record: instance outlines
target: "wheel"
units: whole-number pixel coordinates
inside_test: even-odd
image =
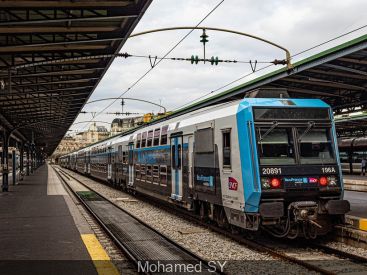
[[[229,225],[225,212],[223,208],[222,207],[219,211],[218,215],[217,216],[217,223],[219,227],[223,228],[227,228]]]

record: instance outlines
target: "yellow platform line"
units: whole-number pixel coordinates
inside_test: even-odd
[[[359,229],[365,231],[367,231],[367,219],[360,219],[359,222]]]
[[[120,274],[115,266],[111,261],[110,258],[94,234],[82,234],[81,237],[84,243],[96,269],[99,275],[118,275]]]

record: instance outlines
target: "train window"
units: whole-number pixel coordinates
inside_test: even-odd
[[[146,181],[148,182],[152,182],[152,165],[147,165],[146,168]]]
[[[136,148],[140,148],[141,144],[141,133],[140,133],[137,135]]]
[[[300,153],[300,160],[301,164],[315,164],[334,163],[335,161],[331,139],[330,129],[319,129],[315,128],[311,129],[307,128],[298,128],[298,133]]]
[[[127,158],[128,154],[125,150],[122,154],[122,162],[123,164],[127,164]]]
[[[214,140],[213,129],[211,128],[208,128],[204,129],[200,129],[195,132],[195,152],[198,153],[213,153],[214,151]]]
[[[178,144],[177,148],[178,158],[177,169],[181,169],[182,157],[181,158],[182,154],[182,148],[181,144]]]
[[[176,168],[176,154],[175,145],[173,145],[171,149],[171,154],[172,158],[171,156],[172,162],[172,168]]]
[[[167,143],[168,138],[167,140],[168,129],[168,125],[167,125],[162,127],[161,138],[160,144],[162,145],[166,145]]]
[[[258,156],[259,154],[260,164],[268,165],[295,164],[294,145],[293,137],[292,132],[292,128],[279,128],[261,127],[256,128]]]
[[[148,132],[147,147],[151,147],[152,146],[153,136],[153,130],[151,130]]]
[[[144,132],[142,135],[142,139],[141,146],[142,148],[146,147],[146,142],[147,132]]]
[[[141,165],[140,167],[141,179],[143,181],[145,181],[146,177],[146,174],[145,165]]]
[[[158,165],[154,165],[153,168],[153,183],[155,184],[159,184],[159,167]]]
[[[167,167],[162,165],[161,167],[160,165],[160,173],[163,174],[161,173],[166,174],[167,172]]]
[[[159,172],[160,180],[160,185],[163,186],[167,186],[167,166],[162,166],[164,165],[160,166],[160,174]]]
[[[137,164],[135,166],[135,174],[137,179],[140,179],[141,176],[140,171],[140,166],[141,165]]]
[[[159,144],[160,132],[160,128],[154,130],[154,135],[153,146],[158,146]]]
[[[223,153],[223,167],[227,168],[231,168],[231,131],[230,129],[226,129],[222,131],[222,145]]]

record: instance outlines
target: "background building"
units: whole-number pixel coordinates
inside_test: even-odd
[[[96,121],[92,123],[87,131],[77,133],[74,135],[68,135],[63,138],[54,152],[51,159],[57,159],[58,157],[74,151],[96,142],[103,140],[107,138],[121,133],[148,122],[152,120],[167,114],[159,114],[155,115],[152,113],[148,113],[143,116],[122,118],[115,118],[112,122],[110,126],[110,131],[104,126],[97,125]]]
[[[112,121],[111,125],[110,136],[113,136],[117,134],[121,133],[138,126],[144,123],[144,117],[140,116],[142,117],[123,118],[116,118]]]
[[[110,133],[105,126],[97,126],[95,121],[87,131],[78,133],[74,136],[68,135],[63,138],[54,152],[52,158],[55,159],[61,156],[74,151],[78,149],[82,148],[88,145],[105,139],[110,136]]]

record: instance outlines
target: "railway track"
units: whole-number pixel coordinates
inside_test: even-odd
[[[279,240],[263,236],[259,236],[255,239],[252,237],[247,238],[242,235],[231,232],[214,224],[208,223],[199,219],[196,215],[179,208],[173,206],[169,204],[162,204],[162,202],[149,197],[149,202],[162,208],[169,212],[211,229],[212,230],[228,237],[256,251],[268,254],[276,258],[296,264],[318,273],[323,274],[341,274],[352,273],[367,274],[367,259],[360,256],[343,251],[311,241],[306,243],[304,242],[297,242],[285,239]],[[69,176],[84,185],[80,180],[68,173]],[[145,195],[141,197],[147,198]]]
[[[334,274],[344,274],[348,273],[359,274],[367,274],[367,258],[343,251],[309,240],[303,241],[283,239],[281,240],[266,236],[262,234],[254,235],[247,237],[237,233],[231,232],[224,228],[219,227],[215,224],[210,223],[200,220],[197,216],[178,208],[174,208],[174,211],[179,213],[179,215],[198,223],[203,226],[207,226],[212,230],[222,234],[250,248],[260,252],[266,253],[276,258],[288,261],[302,266],[310,270],[321,274],[325,274],[329,275]],[[169,208],[165,207],[165,209],[172,212],[172,206]]]
[[[213,262],[208,262],[183,247],[159,232],[141,220],[133,216],[125,210],[121,208],[74,177],[61,169],[53,167],[61,180],[67,187],[78,199],[97,221],[112,239],[118,247],[135,265],[139,273],[149,274],[170,272],[172,270],[176,273],[179,271],[185,271],[182,273],[190,273],[191,270],[201,270],[203,274],[226,274],[220,270],[220,266]]]

